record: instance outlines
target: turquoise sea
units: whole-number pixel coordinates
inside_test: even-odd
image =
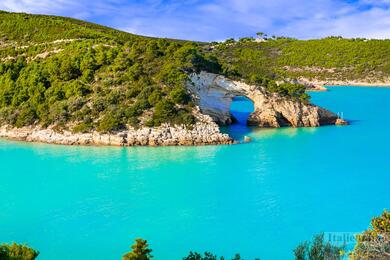
[[[293,259],[292,249],[299,243],[321,232],[343,232],[334,234],[350,234],[361,231],[368,227],[371,218],[390,206],[390,166],[389,162],[390,88],[332,87],[329,92],[312,93],[313,102],[337,112],[343,112],[345,118],[352,122],[351,126],[342,127],[330,126],[321,128],[262,130],[237,125],[227,130],[239,138],[244,134],[253,137],[252,143],[231,146],[136,148],[97,147],[71,147],[0,140],[0,241],[25,243],[39,250],[41,260],[82,259],[120,259],[137,236],[147,239],[153,250],[154,259],[180,259],[191,250],[212,252],[230,257],[239,251],[244,259]]]

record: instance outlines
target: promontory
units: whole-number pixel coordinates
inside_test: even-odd
[[[345,39],[336,37],[314,40],[300,40],[283,37],[244,38],[208,43],[140,36],[82,21],[63,17],[0,12],[0,137],[29,141],[74,145],[113,145],[124,146],[147,145],[153,146],[184,145],[230,144],[236,142],[221,132],[218,126],[232,124],[234,120],[230,112],[230,104],[235,97],[244,96],[253,101],[255,109],[248,119],[248,125],[262,127],[312,127],[344,123],[332,112],[311,103],[307,88],[319,88],[323,85],[390,85],[390,63],[389,58],[390,40]]]

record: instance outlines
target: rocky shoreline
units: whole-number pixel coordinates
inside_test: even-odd
[[[8,125],[0,126],[0,137],[8,139],[31,142],[37,142],[64,145],[88,145],[127,146],[182,146],[205,145],[235,144],[235,141],[229,135],[221,133],[217,124],[213,122],[209,116],[203,115],[198,115],[198,122],[190,128],[183,126],[172,126],[165,124],[159,127],[151,128],[146,127],[138,129],[130,128],[128,130],[109,134],[102,134],[97,132],[85,133],[73,133],[69,131],[65,131],[59,132],[50,127],[46,129],[37,126],[31,127],[16,128]]]
[[[366,87],[390,87],[390,79],[388,79],[381,81],[372,81],[366,80],[368,81],[348,80],[318,80],[312,79],[300,78],[296,81],[301,84],[307,85],[309,91],[327,91],[326,87],[324,86],[345,86]]]
[[[238,143],[227,134],[221,133],[217,122],[223,125],[232,123],[232,116],[230,112],[230,104],[235,96],[246,96],[254,102],[255,110],[248,119],[248,124],[253,126],[277,128],[286,126],[295,127],[317,127],[323,125],[345,125],[349,123],[341,119],[336,114],[317,106],[296,101],[271,93],[260,87],[247,85],[245,82],[233,81],[216,74],[202,72],[191,76],[191,83],[187,85],[197,105],[193,112],[198,121],[193,125],[189,126],[164,124],[159,127],[145,127],[135,128],[128,126],[126,130],[113,133],[100,133],[95,131],[87,133],[76,133],[66,130],[56,131],[54,126],[46,128],[38,126],[31,126],[18,128],[8,125],[0,126],[0,138],[4,138],[23,141],[65,145],[82,145],[133,146],[191,146],[210,145],[233,144]]]

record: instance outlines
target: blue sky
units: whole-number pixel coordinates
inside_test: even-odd
[[[390,0],[256,0],[131,0],[0,0],[0,9],[11,11],[69,16],[102,24],[137,34],[204,41],[223,40],[231,37],[235,38],[254,35],[257,31],[262,31],[272,35],[302,38],[316,38],[334,35],[339,35],[347,37],[390,38]]]

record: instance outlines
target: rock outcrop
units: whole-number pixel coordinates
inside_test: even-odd
[[[239,96],[245,96],[253,101],[255,110],[250,116],[248,120],[248,125],[264,127],[281,127],[285,126],[300,127],[314,127],[322,125],[336,124],[337,115],[327,110],[314,105],[301,103],[274,93],[270,93],[262,87],[249,85],[243,82],[230,80],[222,76],[210,73],[202,72],[200,74],[190,74],[190,82],[186,86],[192,94],[202,113],[211,116],[216,123],[223,124],[230,124],[233,120],[230,111],[230,106],[234,97]]]
[[[261,87],[249,85],[238,81],[232,81],[222,76],[204,72],[190,75],[191,82],[186,85],[198,106],[193,112],[197,119],[197,123],[190,127],[164,124],[159,127],[145,127],[137,129],[131,127],[127,130],[110,134],[102,134],[97,132],[85,133],[74,133],[67,131],[58,132],[51,128],[43,128],[36,126],[17,128],[5,125],[0,127],[0,137],[33,142],[39,142],[68,145],[101,145],[124,146],[162,146],[232,144],[236,142],[229,135],[221,133],[218,124],[231,124],[234,120],[230,112],[230,106],[233,98],[237,96],[246,96],[254,102],[255,111],[249,117],[248,124],[263,127],[281,127],[285,126],[302,127],[312,127],[330,124],[346,124],[347,122],[341,120],[333,113],[317,106],[298,102],[274,93],[270,93]]]
[[[16,128],[9,126],[4,126],[0,127],[0,136],[11,139],[32,142],[38,142],[67,145],[100,145],[123,146],[170,146],[193,145],[233,144],[234,140],[230,138],[227,134],[222,134],[219,129],[218,125],[207,115],[202,115],[198,110],[194,112],[199,122],[189,128],[184,126],[172,126],[165,124],[159,127],[151,128],[146,127],[138,129],[130,128],[128,130],[110,134],[101,134],[97,132],[87,133],[74,133],[67,131],[58,132],[50,128],[44,129],[40,127],[32,127]]]
[[[335,123],[335,125],[344,126],[349,125],[349,122],[340,118],[338,118]]]

